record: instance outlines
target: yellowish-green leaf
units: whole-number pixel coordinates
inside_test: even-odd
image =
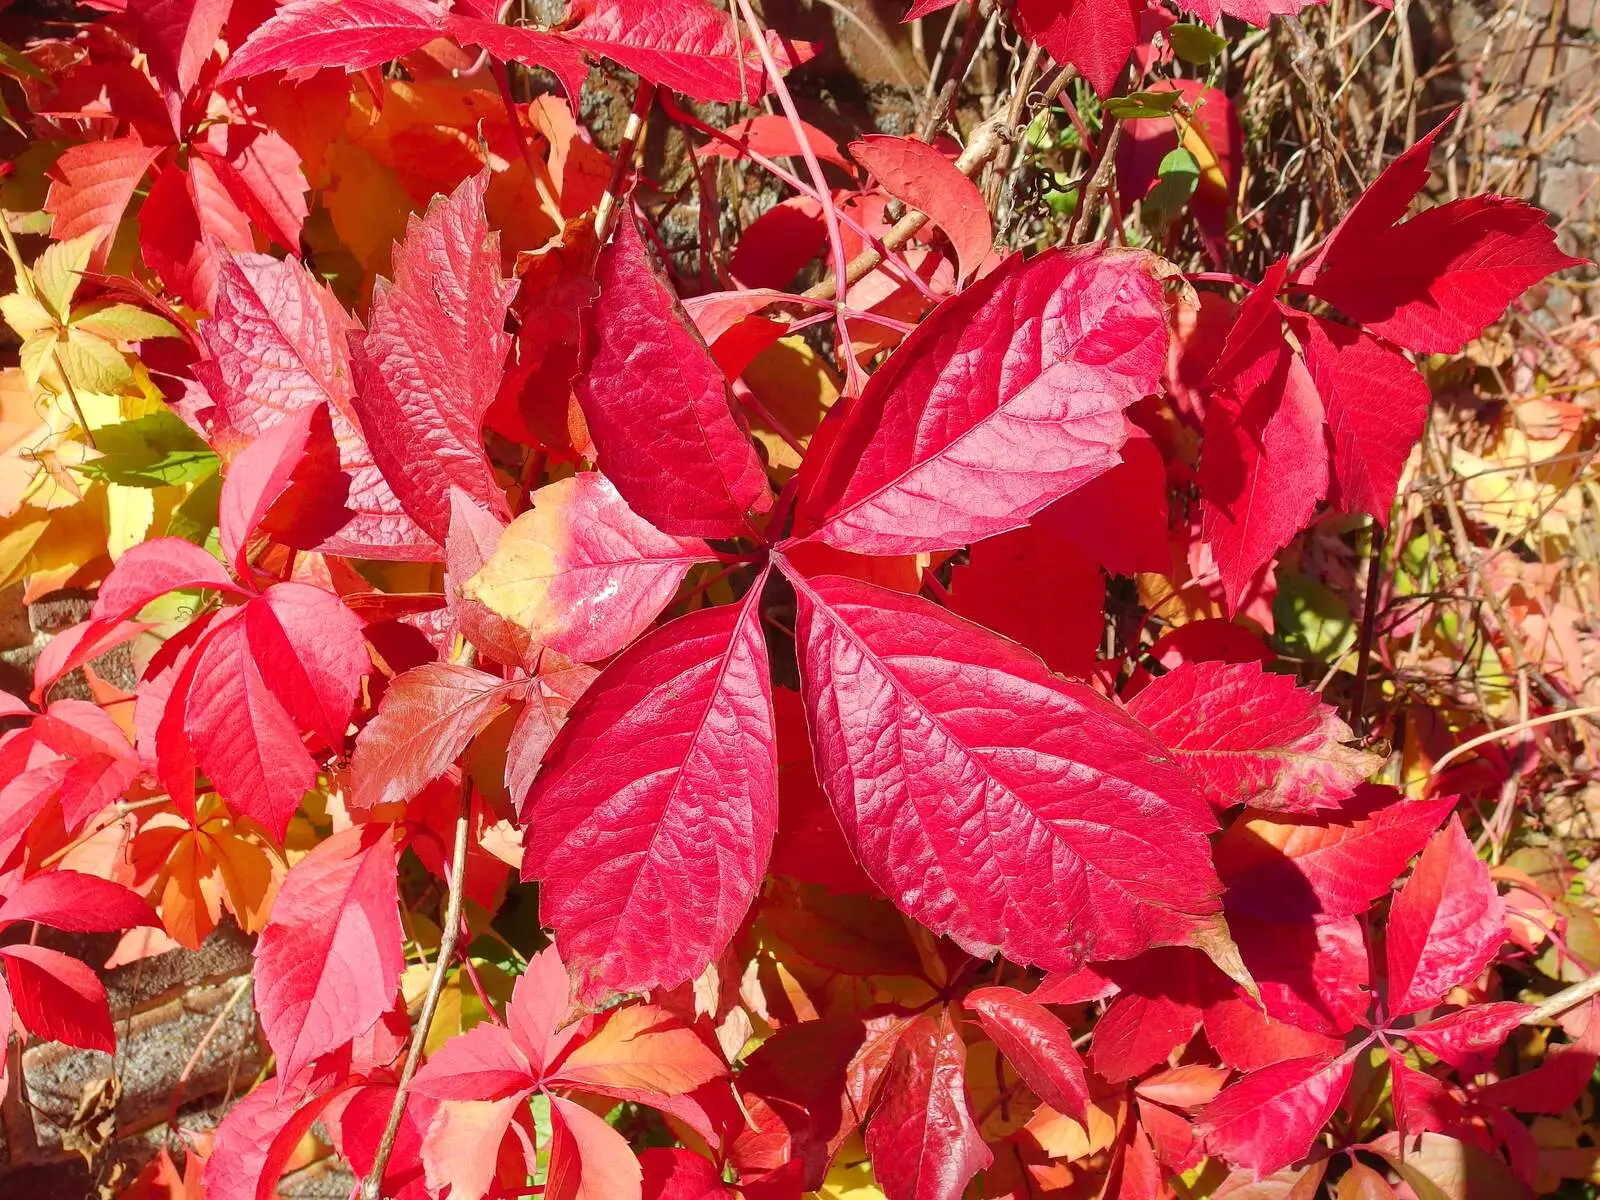
[[[57,366],[75,388],[110,395],[115,395],[136,386],[133,371],[124,353],[102,338],[72,328],[65,339],[56,342],[54,349]]]
[[[42,331],[54,330],[56,322],[50,312],[32,296],[19,291],[0,298],[0,315],[19,337],[27,338]]]
[[[32,273],[35,292],[39,300],[59,318],[65,319],[70,310],[72,298],[88,265],[98,237],[97,233],[88,233],[63,242],[57,242],[48,247],[35,262]]]
[[[107,531],[107,548],[113,562],[128,550],[146,540],[150,535],[156,515],[156,495],[150,488],[109,484],[107,489],[108,526]]]
[[[163,317],[127,303],[114,303],[102,306],[96,305],[86,306],[73,314],[71,324],[74,328],[96,334],[104,338],[122,341],[139,341],[152,338],[180,336],[180,332]]]

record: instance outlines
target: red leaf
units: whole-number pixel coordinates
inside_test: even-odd
[[[869,135],[850,144],[850,155],[876,178],[885,190],[911,207],[926,213],[951,241],[959,266],[958,277],[964,279],[972,275],[993,249],[993,232],[988,209],[975,183],[934,147],[916,138],[881,135]]]
[[[428,558],[437,556],[437,546],[407,515],[376,466],[354,415],[347,334],[358,327],[325,287],[314,280],[301,263],[252,254],[226,255],[220,263],[212,319],[200,323],[200,333],[212,358],[197,366],[219,411],[219,436],[243,441],[275,427],[297,412],[327,404],[341,470],[334,491],[326,488],[302,501],[323,517],[334,514],[333,528],[308,547],[363,558]]]
[[[252,577],[248,557],[248,543],[272,505],[288,485],[295,468],[304,456],[311,431],[312,410],[300,410],[253,439],[234,460],[225,474],[218,509],[218,532],[220,545],[237,578],[249,581]]]
[[[255,1004],[282,1078],[293,1081],[304,1064],[344,1045],[369,1030],[390,1007],[404,962],[398,907],[396,855],[388,826],[345,829],[320,843],[287,873],[274,903],[271,918],[255,949]]]
[[[139,46],[147,55],[151,72],[169,94],[179,98],[185,97],[195,86],[205,62],[212,54],[232,6],[232,0],[151,0],[128,9],[137,33]]]
[[[702,540],[664,534],[633,512],[608,480],[597,473],[587,472],[540,487],[530,498],[534,508],[518,516],[501,534],[493,554],[474,576],[464,581],[462,593],[528,631],[532,641],[575,660],[592,663],[615,654],[650,626],[675,593],[692,564],[714,560],[712,551]]]
[[[50,171],[52,182],[43,208],[54,215],[52,237],[61,242],[92,232],[99,234],[93,266],[102,265],[108,246],[140,182],[165,147],[143,145],[136,136],[71,146],[61,154]]]
[[[291,0],[255,29],[228,61],[217,81],[222,84],[271,71],[287,70],[291,79],[307,78],[322,66],[338,67],[350,72],[368,69],[415,51],[442,34],[448,11],[443,6],[424,0]]]
[[[1465,1107],[1441,1082],[1432,1076],[1407,1066],[1402,1055],[1391,1049],[1388,1054],[1391,1082],[1391,1102],[1398,1131],[1405,1134],[1444,1131],[1468,1119]]]
[[[667,278],[656,267],[631,216],[625,218],[601,254],[595,275],[602,294],[588,314],[590,321],[586,367],[574,386],[604,471],[633,511],[667,534],[727,538],[751,533],[749,518],[770,508],[770,489],[755,449],[736,419],[726,381],[679,302]]]
[[[254,237],[248,217],[237,208],[207,155],[193,154],[185,170],[170,162],[160,170],[139,213],[140,244],[145,262],[173,294],[192,307],[209,309],[221,258],[220,250],[251,250]]]
[[[231,578],[218,560],[199,546],[175,537],[157,539],[134,546],[125,552],[98,591],[92,615],[95,620],[120,621],[132,616],[151,601],[171,591],[183,589],[213,589],[237,594],[243,590]]]
[[[547,1180],[543,1193],[547,1200],[641,1200],[641,1167],[625,1138],[600,1117],[580,1105],[557,1096],[550,1096],[551,1139]]]
[[[1333,1060],[1299,1059],[1280,1063],[1244,1077],[1223,1091],[1204,1111],[1196,1127],[1210,1152],[1220,1155],[1235,1165],[1252,1168],[1260,1175],[1272,1173],[1306,1156],[1318,1134],[1337,1108],[1349,1084],[1359,1050],[1352,1050]]]
[[[773,89],[748,30],[737,34],[730,14],[702,0],[604,0],[575,0],[569,11],[570,27],[563,32],[573,43],[592,54],[606,56],[649,81],[700,100],[727,102],[758,99]],[[811,56],[803,44],[792,59],[783,40],[770,30],[764,32],[775,65],[782,71]]]
[[[58,794],[66,827],[76,830],[115,801],[140,774],[140,762],[123,729],[103,710],[88,701],[66,699],[53,702],[32,724],[32,733],[39,743],[62,756],[70,764],[60,781]]]
[[[232,1106],[217,1127],[202,1177],[206,1194],[252,1200],[269,1200],[277,1194],[276,1185],[300,1136],[307,1132],[336,1092],[308,1102],[302,1092],[278,1077],[251,1090]]]
[[[719,139],[697,149],[698,155],[737,159],[744,148],[769,158],[802,157],[800,141],[795,135],[793,124],[784,116],[775,114],[759,114],[736,122],[723,131],[728,141]],[[832,136],[802,120],[801,127],[806,143],[820,162],[831,163],[846,171],[853,168]]]
[[[968,1182],[994,1160],[973,1120],[965,1085],[965,1045],[948,1009],[918,1017],[900,1033],[884,1083],[881,1100],[866,1130],[866,1145],[877,1184],[897,1200],[959,1200]]]
[[[797,633],[803,690],[821,779],[855,854],[873,879],[919,922],[981,956],[1000,950],[1013,961],[1069,971],[1084,961],[1132,957],[1153,945],[1187,944],[1220,908],[1205,836],[1213,821],[1203,801],[1144,730],[1088,688],[1053,677],[1036,657],[922,600],[834,576],[808,581],[787,570],[798,597]],[[1138,833],[1155,825],[1164,831],[1158,841]]]
[[[39,1039],[114,1054],[116,1050],[116,1040],[104,988],[94,971],[79,960],[53,949],[27,943],[0,947],[0,954],[16,1013],[30,1034]]]
[[[1058,1015],[1011,988],[991,987],[970,992],[962,1003],[977,1016],[983,1030],[1034,1093],[1056,1111],[1087,1125],[1089,1093],[1082,1060],[1073,1044],[1071,1031]]]
[[[1474,980],[1493,957],[1507,937],[1505,905],[1492,883],[1487,865],[1479,860],[1457,817],[1432,839],[1391,906],[1386,932],[1388,977],[1387,1006],[1391,1018],[1413,1013],[1436,1004],[1451,987]]]
[[[1146,724],[1199,780],[1209,800],[1219,809],[1242,803],[1256,809],[1300,813],[1336,807],[1350,798],[1359,784],[1378,769],[1382,760],[1341,744],[1354,738],[1350,728],[1316,694],[1296,686],[1291,677],[1264,672],[1258,663],[1188,663],[1151,682],[1128,703],[1128,712]]]
[[[499,234],[489,231],[483,207],[488,171],[466,179],[448,198],[436,197],[422,218],[410,217],[405,238],[394,251],[393,283],[380,280],[375,287],[368,333],[351,347],[357,385],[353,402],[377,464],[409,515],[440,544],[449,530],[451,486],[457,486],[495,513],[505,513],[505,501],[484,453],[481,432],[483,414],[496,395],[510,338],[504,331],[506,310],[516,288],[500,279]]]
[[[1038,654],[1052,670],[1077,678],[1091,674],[1104,638],[1104,583],[1098,568],[1082,550],[1031,524],[973,545],[966,565],[954,568],[949,606],[956,613],[1018,642]]]
[[[1299,921],[1314,918],[1333,919],[1357,915],[1388,890],[1392,882],[1456,803],[1453,797],[1423,801],[1402,800],[1392,789],[1367,784],[1340,810],[1309,818],[1243,813],[1224,834],[1215,848],[1216,867],[1228,889],[1228,910],[1268,921]]]
[[[360,734],[351,764],[351,806],[368,810],[378,804],[408,800],[445,772],[468,745],[514,698],[524,684],[509,685],[497,677],[466,666],[438,663],[419,666],[396,677],[387,688],[379,712]]]
[[[300,155],[285,138],[270,130],[237,124],[216,124],[207,129],[205,141],[196,145],[195,152],[203,155],[235,206],[273,240],[297,255],[308,210],[306,196],[309,186],[303,173]]]
[[[331,593],[306,583],[288,582],[277,584],[244,608],[250,651],[269,689],[303,729],[316,733],[329,748],[341,748],[363,675],[372,669],[358,619]]]
[[[1161,950],[1138,959],[1116,975],[1124,982],[1123,990],[1094,1025],[1091,1058],[1096,1073],[1109,1081],[1119,1083],[1166,1061],[1174,1050],[1187,1044],[1202,1021],[1203,984],[1211,979],[1203,960],[1197,953],[1180,950]]]
[[[1129,576],[1144,572],[1171,573],[1173,554],[1168,541],[1168,503],[1165,465],[1152,439],[1135,426],[1121,449],[1122,462],[1041,511],[1032,522],[1057,537],[1075,543],[1110,573]]]
[[[61,930],[78,933],[113,932],[135,927],[159,925],[159,920],[144,900],[123,886],[106,879],[74,871],[60,869],[30,877],[17,886],[0,906],[0,928],[16,922],[33,921]]]
[[[840,549],[885,556],[954,548],[1018,527],[1047,504],[1114,466],[1127,433],[1122,411],[1157,387],[1166,353],[1167,326],[1152,259],[1138,252],[1090,250],[1046,253],[1025,262],[1020,255],[934,310],[887,360],[808,457],[801,497],[809,536]]]
[[[1366,943],[1360,922],[1354,917],[1270,921],[1240,914],[1229,908],[1229,926],[1247,969],[1255,979],[1266,1011],[1273,1018],[1322,1035],[1344,1034],[1362,1020],[1370,1004],[1371,979]]]
[[[1391,346],[1362,331],[1314,317],[1295,317],[1290,319],[1313,382],[1322,399],[1333,442],[1334,493],[1329,496],[1345,512],[1367,512],[1386,528],[1402,471],[1424,425],[1432,393],[1414,365]]]
[[[247,638],[245,622],[235,618],[216,628],[201,648],[197,648],[192,682],[184,704],[182,728],[188,733],[195,757],[224,801],[237,814],[250,817],[281,842],[289,820],[316,776],[316,764],[304,746],[297,728],[263,678]]]
[[[1140,6],[1125,0],[1020,0],[1017,12],[1018,26],[1027,38],[1045,48],[1056,61],[1076,67],[1098,97],[1110,96],[1130,55],[1138,41],[1138,13]]]
[[[1272,294],[1285,269],[1281,260],[1243,304],[1213,378],[1219,385],[1207,402],[1204,450],[1199,474],[1203,535],[1217,560],[1230,612],[1237,610],[1252,579],[1297,532],[1304,528],[1327,491],[1328,461],[1322,404],[1304,361],[1286,344]]]
[[[1299,274],[1296,281],[1367,328],[1411,350],[1424,353],[1455,353],[1501,315],[1526,289],[1556,271],[1583,263],[1559,250],[1544,211],[1506,196],[1484,195],[1454,200],[1396,225],[1428,178],[1428,158],[1443,124],[1417,142],[1389,166],[1332,233],[1323,248]]]
[[[652,1148],[641,1151],[637,1158],[643,1175],[642,1186],[644,1200],[726,1200],[728,1194],[716,1165],[701,1155],[685,1149]]]
[[[1511,1002],[1492,1002],[1464,1008],[1405,1031],[1404,1036],[1414,1044],[1468,1075],[1478,1074],[1484,1070],[1509,1035],[1532,1010],[1532,1006]]]
[[[1476,1099],[1484,1103],[1503,1106],[1521,1112],[1555,1115],[1565,1112],[1589,1090],[1599,1058],[1594,1053],[1570,1046],[1555,1048],[1537,1068],[1521,1075],[1498,1081],[1476,1091]]]
[[[486,15],[489,19],[464,15],[458,11],[447,16],[445,31],[461,43],[479,46],[497,59],[515,61],[545,68],[557,77],[572,104],[578,103],[588,69],[581,52],[566,31],[545,31],[535,28],[503,25],[494,20],[492,8]]]
[[[523,877],[541,880],[541,919],[555,929],[558,943],[586,1001],[613,991],[644,991],[694,980],[727,944],[746,912],[768,862],[776,821],[777,786],[768,659],[758,611],[759,582],[741,606],[701,610],[653,631],[614,661],[574,707],[520,810],[527,823]]]

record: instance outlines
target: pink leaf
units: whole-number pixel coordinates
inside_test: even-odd
[[[72,762],[58,787],[63,816],[68,828],[76,830],[115,801],[140,774],[140,762],[124,731],[104,710],[87,701],[66,699],[53,702],[33,723],[32,732],[37,741]]]
[[[1364,332],[1318,318],[1296,316],[1290,322],[1303,351],[1307,368],[1322,400],[1333,441],[1334,490],[1330,497],[1345,512],[1367,512],[1386,527],[1401,474],[1426,420],[1431,392],[1415,366],[1393,347]]]
[[[417,667],[396,677],[389,685],[378,713],[360,734],[351,764],[352,806],[364,810],[383,803],[407,800],[445,772],[468,745],[515,698],[516,690],[497,677],[465,666],[436,663]]]
[[[0,927],[16,922],[35,921],[53,928],[76,933],[110,932],[143,926],[159,926],[159,920],[146,902],[130,890],[109,880],[75,871],[59,869],[30,877],[15,888],[0,907]]]
[[[1303,813],[1341,805],[1382,763],[1377,757],[1342,745],[1354,737],[1350,729],[1316,694],[1296,686],[1292,678],[1264,672],[1258,663],[1188,663],[1153,681],[1127,704],[1129,713],[1146,724],[1198,778],[1211,804],[1222,809],[1240,803],[1259,809]]]
[[[949,237],[956,252],[960,279],[970,277],[993,249],[993,232],[988,209],[975,183],[955,167],[954,163],[931,145],[915,138],[869,135],[849,145],[851,156],[876,177],[887,192],[928,216]]]
[[[315,780],[316,764],[304,746],[295,724],[264,680],[247,639],[245,621],[236,618],[216,629],[196,655],[193,677],[186,699],[182,728],[186,730],[197,761],[227,805],[239,815],[250,817],[280,841],[303,795]]]
[[[973,990],[962,1003],[977,1016],[981,1027],[1033,1092],[1053,1109],[1086,1125],[1089,1094],[1082,1060],[1073,1044],[1071,1031],[1063,1021],[1050,1010],[1010,988],[994,987]]]
[[[642,1175],[642,1189],[644,1200],[726,1200],[729,1194],[716,1165],[701,1155],[685,1149],[651,1148],[640,1152],[638,1157]]]
[[[447,17],[446,32],[461,43],[479,46],[497,59],[514,61],[545,68],[557,77],[572,104],[578,103],[588,69],[580,49],[565,31],[549,32],[529,27],[502,25],[495,20],[465,15],[459,10]]]
[[[405,240],[395,248],[393,283],[380,280],[375,288],[368,333],[352,350],[357,386],[354,404],[377,465],[410,516],[441,544],[449,529],[449,488],[457,486],[494,512],[505,513],[505,501],[484,452],[481,429],[484,413],[497,392],[510,339],[504,330],[507,308],[516,286],[501,279],[498,234],[489,231],[483,207],[488,171],[465,180],[448,198],[436,197],[422,218],[409,218]]]
[[[359,620],[332,593],[309,584],[291,581],[274,585],[243,610],[250,650],[268,688],[303,729],[316,733],[330,749],[342,747],[362,676],[372,671]]]
[[[1018,527],[1040,509],[1115,465],[1127,434],[1123,410],[1157,388],[1168,345],[1166,320],[1152,260],[1138,251],[1075,250],[1011,260],[960,295],[944,301],[871,378],[865,390],[819,436],[802,471],[802,533],[841,549],[884,556],[954,548]]]
[[[837,577],[805,580],[788,571],[798,597],[797,637],[804,697],[821,780],[854,853],[874,880],[919,922],[981,956],[1000,950],[1012,961],[1071,971],[1084,961],[1133,957],[1153,945],[1187,944],[1221,907],[1206,838],[1213,821],[1205,803],[1147,732],[1089,689],[1051,675],[1036,657],[920,599]],[[1142,832],[1158,825],[1160,840]]]
[[[97,255],[90,265],[102,265],[105,252],[140,182],[160,155],[164,147],[143,145],[136,136],[71,146],[61,154],[50,171],[52,182],[43,208],[54,216],[51,235],[60,242],[93,232],[98,234]]]
[[[140,243],[144,260],[169,291],[191,307],[209,309],[223,250],[249,250],[255,242],[249,218],[236,206],[207,155],[194,154],[183,171],[171,161],[159,171],[139,214]]]
[[[116,1039],[103,986],[93,970],[79,960],[53,949],[26,943],[0,947],[0,962],[4,967],[16,1013],[32,1037],[87,1049],[115,1053]]]
[[[1505,905],[1491,881],[1488,867],[1478,858],[1457,817],[1453,818],[1431,841],[1391,906],[1386,935],[1388,975],[1388,1012],[1392,1019],[1435,1005],[1451,987],[1472,981],[1483,970],[1507,937]]]
[[[577,661],[594,662],[616,653],[649,627],[673,596],[692,564],[715,558],[702,540],[664,534],[634,513],[606,478],[588,471],[541,487],[530,498],[534,508],[521,514],[503,531],[491,556],[474,576],[464,581],[463,594],[527,630],[532,641]]]
[[[547,1182],[543,1193],[547,1200],[641,1200],[641,1168],[626,1139],[602,1118],[573,1101],[551,1095],[550,1102],[551,1139]]]
[[[757,606],[760,583],[741,606],[701,610],[653,631],[609,666],[573,709],[520,810],[527,824],[523,878],[541,880],[541,918],[551,927],[586,1000],[614,991],[643,991],[693,980],[723,950],[744,916],[768,862],[776,823],[777,785],[768,659]]]
[[[234,460],[225,474],[218,509],[218,531],[221,547],[237,578],[249,581],[248,542],[273,503],[288,485],[292,473],[304,455],[311,428],[312,410],[301,410],[255,438]]]
[[[969,1181],[994,1160],[972,1117],[965,1084],[965,1044],[948,1010],[942,1008],[935,1014],[920,1016],[899,1034],[883,1085],[881,1101],[867,1127],[866,1144],[877,1183],[895,1200],[960,1200]]]
[[[225,83],[272,71],[289,71],[291,79],[308,77],[321,67],[337,67],[352,72],[374,67],[415,51],[442,34],[448,10],[428,0],[291,0],[255,29],[229,60],[217,82]]]
[[[572,42],[592,54],[606,56],[649,81],[700,100],[728,102],[759,99],[773,88],[748,31],[736,32],[732,15],[704,0],[575,0],[568,13],[573,24],[563,32]],[[764,32],[774,63],[781,71],[810,56],[804,50],[792,59],[783,41],[771,30]]]
[[[756,451],[735,416],[726,381],[685,313],[665,275],[656,267],[631,216],[626,216],[600,257],[595,274],[602,296],[588,313],[591,321],[586,368],[574,386],[599,457],[599,465],[634,512],[667,534],[727,538],[751,533],[749,518],[770,508],[771,493]]]
[[[182,589],[211,589],[237,593],[243,590],[233,581],[219,561],[200,547],[178,538],[160,538],[134,546],[124,553],[99,589],[92,613],[93,619],[119,621],[133,615],[151,601],[171,591]]]
[[[486,1022],[450,1039],[430,1055],[427,1062],[414,1078],[413,1088],[418,1094],[446,1101],[475,1100],[498,1100],[517,1095],[526,1096],[538,1085],[538,1071],[506,1028]]]
[[[301,504],[316,509],[318,537],[309,548],[357,557],[388,558],[436,558],[436,545],[407,515],[375,464],[354,413],[347,334],[358,327],[329,292],[297,260],[275,260],[259,254],[225,255],[220,265],[212,317],[199,326],[211,358],[197,366],[219,411],[219,435],[226,439],[248,440],[291,418],[295,413],[327,404],[340,473]]]
[[[1279,1170],[1308,1155],[1315,1138],[1337,1108],[1349,1084],[1359,1050],[1352,1050],[1333,1060],[1301,1059],[1287,1061],[1247,1075],[1223,1091],[1203,1112],[1197,1128],[1208,1149],[1236,1165],[1254,1169],[1259,1176]]]
[[[371,1028],[391,1005],[404,962],[397,902],[397,866],[392,836],[387,826],[349,828],[323,841],[293,867],[284,880],[255,951],[255,1002],[268,1040],[277,1057],[279,1075],[292,1081],[313,1058],[341,1047]]]
[[[306,194],[309,189],[298,152],[284,137],[274,131],[238,124],[217,124],[208,129],[205,141],[196,146],[236,206],[268,237],[298,255],[303,227],[308,213]]]
[[[1513,1002],[1491,1002],[1464,1008],[1405,1031],[1404,1036],[1414,1044],[1469,1076],[1483,1071],[1509,1035],[1532,1010],[1532,1006]]]

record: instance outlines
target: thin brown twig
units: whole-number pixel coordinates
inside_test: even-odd
[[[463,771],[460,809],[457,819],[452,850],[445,915],[441,929],[440,944],[425,998],[416,1023],[388,1117],[370,1172],[361,1189],[362,1200],[379,1200],[385,1171],[403,1118],[409,1085],[419,1065],[460,931],[467,853],[470,840],[471,792],[470,777]]]

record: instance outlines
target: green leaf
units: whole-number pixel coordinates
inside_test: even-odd
[[[215,533],[221,486],[221,475],[219,471],[203,480],[174,512],[168,523],[167,534],[217,551]]]
[[[1200,177],[1199,164],[1190,151],[1180,146],[1166,154],[1158,168],[1158,183],[1144,199],[1143,205],[1164,215],[1174,214],[1182,209],[1197,188]]]
[[[1278,592],[1273,602],[1273,613],[1278,639],[1286,652],[1332,663],[1345,654],[1355,643],[1357,631],[1350,609],[1336,592],[1308,576],[1281,571],[1278,575]]]
[[[1173,25],[1166,33],[1174,52],[1182,61],[1197,65],[1204,65],[1219,55],[1227,47],[1227,40],[1214,30],[1206,26],[1186,23]]]
[[[1170,115],[1182,98],[1178,92],[1152,92],[1146,91],[1106,100],[1105,110],[1120,120],[1151,118]]]
[[[180,485],[202,479],[219,469],[220,459],[211,451],[173,451],[148,462],[132,465],[102,459],[89,461],[79,467],[80,472],[92,478],[124,486],[153,488],[161,486]]]
[[[125,486],[148,487],[185,484],[203,479],[219,469],[220,460],[198,436],[173,413],[162,410],[131,420],[103,426],[96,431],[96,444],[102,455],[82,465],[79,470],[90,477]]]

